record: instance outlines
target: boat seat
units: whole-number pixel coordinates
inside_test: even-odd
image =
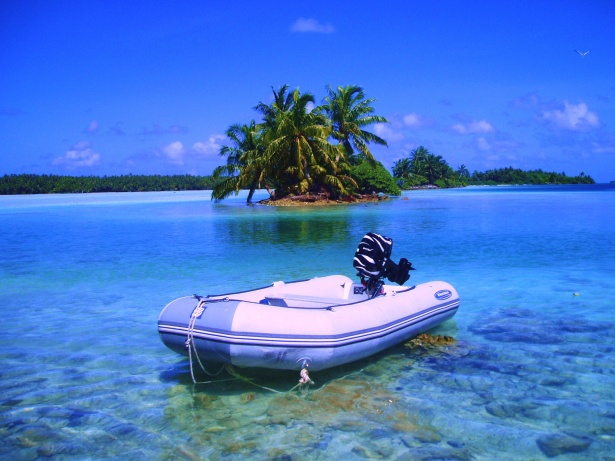
[[[349,299],[353,283],[348,277],[337,275],[320,278],[315,278],[297,285],[291,284],[287,284],[282,281],[274,282],[272,286],[274,290],[270,295],[265,297],[269,305],[285,307],[289,306],[288,301],[297,301],[291,305],[299,304],[305,306],[305,303],[314,304],[318,304],[318,307],[345,304],[349,303]],[[305,293],[310,293],[312,292],[326,294],[331,296],[313,296]],[[292,290],[298,288],[299,293],[293,293]]]
[[[330,305],[334,305],[345,304],[345,300],[341,298],[332,298],[315,296],[292,294],[279,294],[281,295],[267,297],[265,298],[269,304],[275,306],[287,307],[290,305],[285,301],[299,301],[319,304]]]

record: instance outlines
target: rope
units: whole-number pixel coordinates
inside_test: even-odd
[[[308,372],[307,365],[306,366],[306,367],[301,370],[299,383],[300,385],[309,384],[314,384],[314,383],[311,379]]]
[[[260,388],[275,393],[284,394],[288,392],[279,391],[256,383],[252,379],[245,377],[238,372],[232,365],[228,364],[224,366],[230,375],[238,379]]]
[[[194,330],[197,318],[201,316],[205,309],[206,300],[199,298],[199,302],[192,314],[189,324],[186,342],[186,346],[188,349],[188,353],[190,365],[190,372],[194,384],[206,384],[212,381],[208,381],[198,382],[195,377],[194,372],[193,357],[193,352],[201,369],[209,376],[218,376],[224,369],[224,364],[216,373],[208,371],[202,362],[198,354],[198,351],[194,342]]]
[[[302,389],[306,386],[315,384],[310,378],[308,373],[307,364],[301,369],[299,382],[287,392],[280,391],[255,383],[253,379],[248,378],[242,375],[230,364],[224,364],[216,373],[208,371],[199,356],[194,340],[194,332],[196,321],[203,313],[205,309],[206,300],[199,296],[195,295],[199,302],[193,312],[190,319],[188,329],[187,338],[185,343],[188,350],[191,377],[194,385],[199,384],[209,384],[215,382],[219,382],[221,380],[197,381],[194,374],[193,353],[202,371],[208,375],[214,377],[218,375],[225,369],[234,379],[238,379],[255,386],[268,391],[280,394],[290,393],[298,387]],[[227,297],[222,300],[212,300],[213,302],[224,301],[228,301]]]

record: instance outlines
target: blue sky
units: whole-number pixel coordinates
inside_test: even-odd
[[[391,123],[372,127],[390,145],[371,149],[387,168],[421,144],[456,168],[463,164],[471,171],[510,166],[525,169],[541,169],[576,175],[583,171],[601,183],[615,180],[615,4],[612,0],[554,1],[426,1],[248,2],[10,1],[0,4],[0,175],[25,173],[85,175],[142,174],[208,174],[225,160],[218,153],[229,125],[260,119],[253,106],[271,101],[271,89],[285,84],[323,99],[327,86],[361,85],[378,113]]]

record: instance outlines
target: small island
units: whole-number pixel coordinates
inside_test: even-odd
[[[371,143],[386,146],[388,142],[366,129],[372,124],[388,122],[387,118],[374,114],[373,99],[367,99],[361,87],[352,85],[327,89],[327,94],[318,106],[313,93],[302,93],[298,88],[290,92],[286,84],[278,90],[272,89],[272,104],[258,103],[254,108],[261,116],[261,121],[232,125],[225,133],[231,145],[221,147],[220,154],[227,158],[227,163],[214,170],[213,177],[216,181],[212,194],[213,199],[221,200],[241,190],[249,190],[247,199],[249,203],[256,189],[266,189],[270,196],[266,203],[271,204],[283,200],[293,203],[314,203],[318,201],[340,203],[361,200],[362,196],[380,192],[391,195],[401,194],[400,189],[383,165],[375,160],[368,146]]]

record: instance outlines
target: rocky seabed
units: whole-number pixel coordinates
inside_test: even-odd
[[[436,332],[442,336],[424,336],[371,359],[337,370],[312,374],[316,385],[277,394],[258,386],[292,389],[299,377],[286,372],[243,374],[251,382],[222,375],[209,384],[192,385],[185,360],[162,373],[163,384],[136,367],[131,378],[116,374],[108,367],[95,373],[61,364],[54,372],[64,375],[74,373],[75,387],[50,389],[53,373],[46,379],[31,380],[25,367],[6,367],[0,374],[0,458],[20,460],[46,459],[204,459],[211,460],[256,459],[289,460],[371,459],[402,460],[502,460],[510,459],[615,460],[615,378],[612,358],[615,345],[615,328],[609,322],[582,320],[569,324],[547,314],[509,308],[469,325],[464,339],[454,340],[458,333],[451,322]]]

